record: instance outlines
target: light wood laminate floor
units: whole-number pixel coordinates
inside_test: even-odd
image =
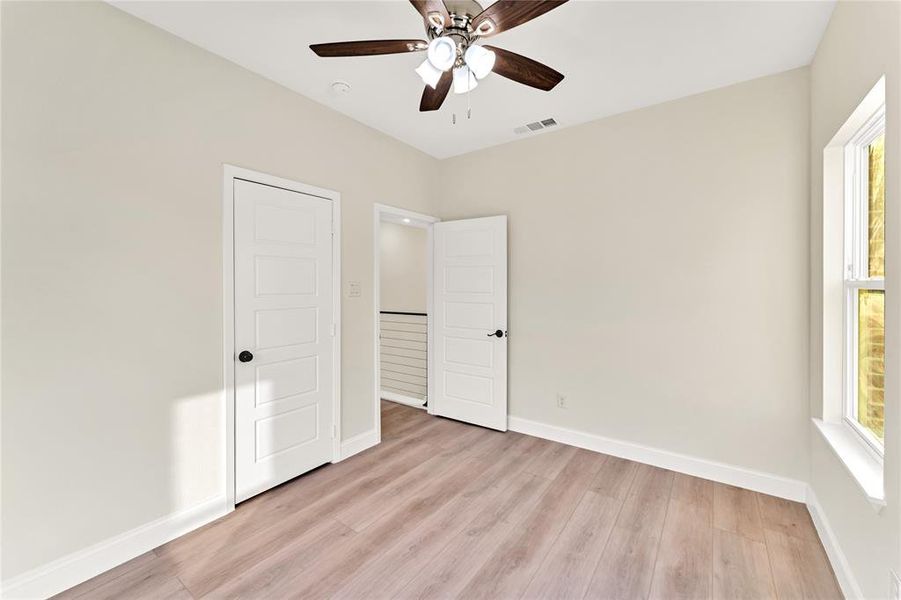
[[[60,598],[124,599],[205,598],[596,598],[825,599],[842,597],[805,505],[799,504],[625,460],[510,432],[504,434],[427,415],[424,411],[386,402],[382,406],[382,444],[338,464],[325,466],[241,504],[233,513],[61,594]]]

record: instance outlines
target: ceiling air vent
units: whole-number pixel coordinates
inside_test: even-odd
[[[553,118],[550,118],[533,122],[514,128],[514,133],[518,135],[537,132],[544,129],[558,125],[557,121]]]

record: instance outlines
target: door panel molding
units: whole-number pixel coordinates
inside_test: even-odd
[[[223,170],[222,204],[223,326],[223,402],[222,421],[224,457],[223,463],[226,505],[228,511],[234,510],[235,502],[235,359],[238,350],[235,346],[235,252],[234,187],[237,180],[268,186],[319,198],[331,202],[332,236],[332,303],[334,330],[331,361],[332,389],[332,463],[341,459],[341,222],[340,193],[280,177],[224,163]],[[320,335],[328,335],[332,332],[320,332]]]

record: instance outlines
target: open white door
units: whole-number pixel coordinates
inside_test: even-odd
[[[507,216],[439,222],[434,225],[434,341],[433,345],[434,411],[439,415],[503,431],[507,428]]]
[[[332,225],[333,205],[329,200],[280,188],[236,179],[234,183],[235,381],[235,494],[239,502],[333,459],[333,375],[332,366],[334,343]]]

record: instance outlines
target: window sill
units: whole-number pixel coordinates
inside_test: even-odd
[[[845,424],[825,422],[819,419],[812,419],[815,426],[857,484],[877,513],[886,505],[884,490],[884,474],[883,463]]]

